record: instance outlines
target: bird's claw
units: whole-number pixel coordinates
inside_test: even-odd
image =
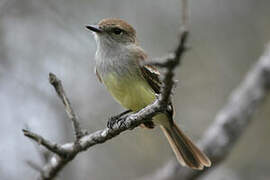
[[[123,116],[131,112],[131,110],[128,110],[115,116],[111,116],[108,121],[107,123],[107,127],[110,129],[112,129],[114,125],[119,123],[120,121],[120,125],[118,126],[122,126],[124,123],[125,118]]]
[[[109,117],[107,124],[107,126],[109,129],[113,129],[112,128],[114,125],[115,124],[119,122],[120,121],[120,117],[118,115],[116,116]]]

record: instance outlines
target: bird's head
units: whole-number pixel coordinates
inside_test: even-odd
[[[97,25],[88,25],[85,27],[93,32],[94,32],[96,41],[99,43],[105,44],[109,46],[115,46],[116,44],[121,45],[136,43],[136,33],[134,28],[126,22],[120,19],[112,18],[102,19]]]

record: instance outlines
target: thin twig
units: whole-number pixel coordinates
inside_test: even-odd
[[[37,163],[36,163],[32,161],[26,160],[28,161],[25,161],[28,166],[29,166],[36,171],[40,173],[41,173],[43,169],[42,170],[43,167]]]
[[[186,31],[188,30],[189,16],[188,0],[182,0],[181,16],[182,24],[181,28],[185,31]]]
[[[61,82],[53,73],[50,73],[49,76],[49,80],[50,84],[54,87],[59,97],[62,101],[65,107],[66,112],[69,118],[71,119],[74,131],[75,139],[78,140],[79,140],[79,138],[83,136],[83,134],[82,130],[80,126],[80,124],[77,117],[72,108],[69,100],[66,95]]]
[[[182,56],[186,50],[186,47],[185,47],[188,35],[188,31],[183,31],[181,34],[180,38],[179,43],[176,49],[175,48],[174,56],[171,57],[166,59],[163,63],[156,63],[155,65],[160,67],[164,67],[166,69],[163,77],[162,84],[162,91],[165,93],[161,93],[160,99],[161,97],[161,102],[164,102],[164,105],[167,105],[170,98],[171,92],[173,88],[174,84],[174,78],[173,80],[174,74],[174,68],[178,66],[180,64],[182,57]]]
[[[39,144],[44,146],[45,147],[50,151],[57,154],[57,155],[61,156],[65,156],[70,152],[65,150],[67,149],[64,149],[59,145],[55,143],[52,143],[48,140],[37,134],[25,129],[22,130],[25,136],[35,141]]]

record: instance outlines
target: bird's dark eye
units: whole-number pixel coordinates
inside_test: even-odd
[[[122,30],[118,28],[114,28],[113,30],[112,28],[112,32],[117,35],[120,35],[123,31]]]

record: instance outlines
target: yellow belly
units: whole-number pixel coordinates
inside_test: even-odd
[[[136,111],[140,110],[150,104],[153,103],[156,97],[154,92],[147,82],[143,78],[139,77],[118,77],[114,74],[112,73],[103,78],[103,81],[108,90],[117,102],[127,109],[134,111]],[[164,114],[157,114],[153,119],[154,123],[157,124],[165,126],[169,125],[168,117]]]
[[[118,102],[124,107],[133,111],[137,111],[152,103],[155,99],[155,94],[154,92],[147,82],[142,78],[138,76],[139,77],[116,77],[116,75],[112,73],[107,75],[103,79],[103,81],[106,86],[108,90],[117,102]]]

